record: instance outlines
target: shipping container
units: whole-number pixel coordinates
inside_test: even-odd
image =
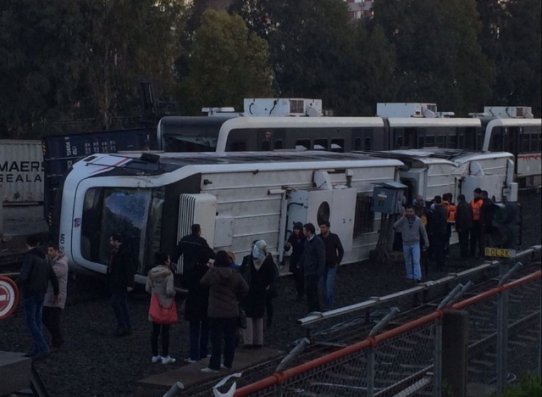
[[[16,205],[39,204],[43,202],[44,192],[44,177],[43,154],[41,141],[37,140],[0,140],[0,199],[4,205]]]

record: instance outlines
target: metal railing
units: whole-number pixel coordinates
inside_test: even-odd
[[[434,312],[379,334],[378,330],[364,340],[292,368],[276,372],[272,375],[237,390],[234,396],[364,396],[371,397],[429,395],[437,397],[450,395],[459,396],[466,395],[466,387],[482,386],[493,391],[502,391],[504,385],[520,371],[540,371],[541,343],[540,337],[541,311],[540,295],[542,271],[535,272],[507,283],[508,274],[503,276],[497,286],[470,298],[455,303],[465,286],[458,288]]]

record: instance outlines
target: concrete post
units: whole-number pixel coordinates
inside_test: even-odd
[[[451,310],[445,312],[442,321],[442,396],[466,397],[467,383],[468,345],[469,321],[468,312]]]

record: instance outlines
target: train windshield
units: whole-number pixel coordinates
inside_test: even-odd
[[[137,271],[141,273],[145,273],[149,264],[153,263],[152,254],[160,250],[160,238],[163,206],[164,202],[164,189],[106,188],[98,187],[87,190],[85,197],[84,210],[81,225],[82,230],[81,247],[82,256],[88,260],[100,263],[108,263],[111,250],[109,243],[109,236],[113,233],[119,233],[123,239],[123,243],[127,245],[132,252],[136,253],[139,260]]]

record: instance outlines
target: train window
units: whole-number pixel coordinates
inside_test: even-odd
[[[315,139],[314,142],[313,149],[316,150],[327,150],[328,148],[328,143],[327,139]]]
[[[457,136],[453,135],[451,135],[447,137],[446,143],[446,147],[449,148],[453,148],[453,149],[457,148]]]
[[[283,145],[283,141],[281,140],[276,140],[274,143],[274,149],[279,150],[279,149],[283,149],[284,148]]]
[[[311,144],[310,140],[296,140],[295,147],[296,150],[307,150],[311,148]]]
[[[163,194],[154,194],[151,190],[124,188],[94,188],[88,190],[85,197],[85,202],[81,225],[81,253],[85,259],[96,262],[106,263],[110,252],[109,237],[112,233],[118,233],[123,236],[124,242],[136,255],[139,261],[138,273],[144,273],[143,263],[151,263],[152,258],[142,258],[145,244],[155,249],[159,246],[162,218]]]
[[[329,222],[330,216],[330,208],[329,204],[325,201],[320,204],[320,205],[317,211],[317,219],[318,225],[324,224],[325,222]]]
[[[364,150],[367,151],[371,151],[372,149],[372,139],[370,137],[366,137],[364,140]]]
[[[542,136],[540,133],[536,133],[532,135],[531,140],[531,147],[532,151],[536,153],[540,153],[542,150]]]
[[[394,149],[399,149],[403,147],[404,143],[403,135],[403,131],[400,129],[393,131],[394,143]]]
[[[256,150],[257,146],[257,140],[256,131],[251,129],[232,129],[227,138],[226,151],[245,151]]]
[[[425,136],[421,134],[418,136],[417,147],[417,148],[421,148],[425,147]]]
[[[520,134],[519,151],[525,153],[531,152],[530,141],[530,134],[525,133],[521,133],[523,134]]]
[[[503,129],[499,128],[494,128],[492,132],[492,134],[489,149],[491,151],[502,151],[503,149],[503,143],[504,133]]]
[[[262,139],[261,137],[260,150],[263,151],[269,151],[274,149],[273,144],[273,132],[270,130],[268,130],[263,133]]]
[[[426,135],[425,140],[425,147],[435,146],[435,136],[433,135]]]
[[[234,141],[230,144],[228,145],[229,147],[228,151],[247,151],[246,142],[242,141]]]
[[[344,152],[344,139],[333,139],[331,142],[331,151],[336,152]]]
[[[371,208],[372,206],[372,197],[361,194],[358,194],[356,198],[355,216],[354,229],[354,238],[359,237],[362,233],[372,232],[374,229],[374,213]]]
[[[355,138],[354,141],[354,150],[362,150],[361,142],[361,138]]]
[[[415,148],[417,143],[418,129],[416,128],[406,128],[404,132],[404,140],[403,145],[404,145],[408,148]]]
[[[481,147],[482,141],[481,143],[482,138],[480,129],[472,128],[467,128],[460,134],[458,144],[458,148],[464,149],[477,150]]]

